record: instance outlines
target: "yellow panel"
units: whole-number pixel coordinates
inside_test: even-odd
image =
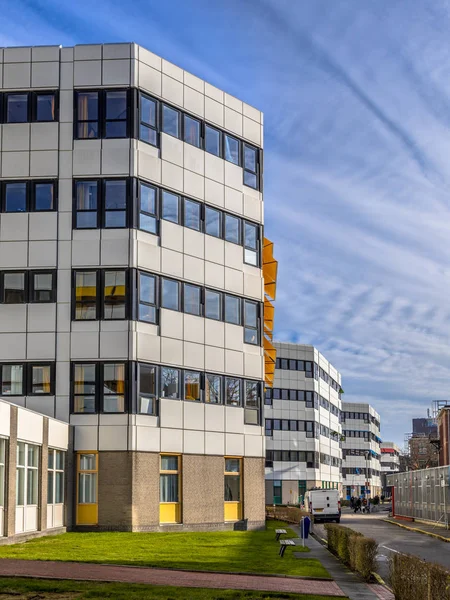
[[[224,521],[237,521],[242,519],[242,502],[224,502]]]
[[[78,504],[77,507],[77,516],[76,521],[77,525],[98,525],[98,504]]]
[[[181,503],[160,503],[160,523],[181,523]]]

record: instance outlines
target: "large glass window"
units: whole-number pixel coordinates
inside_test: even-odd
[[[225,213],[225,240],[233,243],[240,244],[240,224],[241,222],[239,218]]]
[[[95,138],[100,137],[99,124],[99,92],[84,91],[82,92],[77,92],[76,99],[77,112],[76,137],[80,139]]]
[[[6,457],[7,453],[6,446],[6,439],[0,437],[0,507],[3,508],[5,507],[6,493]]]
[[[150,323],[157,323],[156,293],[156,277],[152,275],[141,272],[139,272],[139,320],[140,320]]]
[[[34,205],[33,207],[35,211],[50,211],[56,209],[55,202],[55,186],[54,182],[34,182],[34,193],[33,197]]]
[[[237,378],[233,378],[225,377],[225,401],[227,405],[232,406],[241,406],[241,380]]]
[[[240,144],[239,140],[227,134],[224,135],[225,145],[225,160],[230,162],[236,165],[240,165]]]
[[[188,143],[197,147],[200,147],[201,133],[201,125],[200,121],[189,116],[189,115],[184,114],[184,141]]]
[[[24,303],[27,301],[26,294],[26,281],[25,272],[5,272],[3,275],[3,302],[7,304],[13,304]]]
[[[93,271],[75,271],[75,320],[93,320],[97,318],[97,272]]]
[[[212,236],[219,238],[222,236],[221,228],[222,214],[219,210],[216,210],[209,207],[205,207],[205,233]]]
[[[156,146],[158,145],[157,122],[157,102],[151,98],[141,93],[140,96],[140,139],[143,141]]]
[[[73,376],[73,413],[96,413],[97,371],[96,365],[91,363],[78,363],[74,365]]]
[[[23,182],[17,182],[5,183],[4,188],[4,194],[5,198],[4,203],[4,208],[5,212],[27,212],[27,184],[24,180]]]
[[[29,121],[28,106],[28,93],[8,93],[6,96],[6,123],[25,123]]]
[[[42,272],[30,273],[31,279],[30,301],[34,303],[39,303],[56,302],[56,297],[55,271],[51,272]]]
[[[166,105],[162,105],[162,131],[165,133],[178,138],[180,137],[180,112]]]
[[[177,399],[180,398],[179,388],[180,376],[180,370],[167,367],[161,367],[161,397],[166,398],[173,398]]]
[[[244,178],[243,180],[244,184],[257,190],[258,186],[258,176],[257,172],[258,158],[258,150],[254,147],[244,144],[244,150],[243,154],[244,160]]]
[[[138,381],[139,385],[138,390],[138,411],[140,414],[157,415],[157,367],[143,363],[138,363]]]
[[[126,318],[126,273],[123,269],[119,271],[104,271],[103,298],[103,318],[107,320],[118,319],[122,319]]]
[[[97,504],[97,479],[98,473],[97,458],[97,454],[92,453],[90,454],[80,453],[78,456],[78,495],[77,493],[78,504]]]
[[[258,266],[258,228],[257,226],[247,222],[244,222],[244,262],[251,265]]]
[[[186,370],[184,373],[184,400],[201,401],[201,380],[200,373]]]
[[[224,502],[240,502],[241,496],[241,459],[237,458],[225,458],[224,481]]]
[[[90,228],[96,228],[98,225],[97,211],[98,207],[98,181],[76,181],[76,210],[75,225],[77,229]]]
[[[106,180],[104,184],[104,228],[125,228],[127,225],[127,180]]]
[[[127,91],[124,90],[105,91],[105,138],[123,138],[127,137]]]
[[[180,466],[180,456],[165,455],[161,455],[160,476],[160,502],[165,503],[178,503],[180,500],[179,478]]]
[[[121,413],[125,412],[125,363],[107,363],[103,365],[103,386],[102,390],[103,394],[103,412],[108,413]]]
[[[195,230],[200,231],[201,225],[201,205],[197,202],[186,199],[184,201],[184,226]]]
[[[177,224],[179,223],[179,202],[180,200],[178,195],[162,190],[162,218]]]
[[[245,393],[245,409],[244,420],[246,424],[259,425],[260,421],[259,415],[260,409],[260,386],[259,382],[253,381],[244,381]]]
[[[205,151],[219,157],[221,156],[221,135],[222,135],[220,131],[208,125],[205,125]]]
[[[139,228],[153,234],[157,234],[157,206],[156,202],[157,194],[156,188],[152,187],[141,182],[139,184],[139,199],[140,205],[139,224]]]
[[[173,280],[162,278],[161,283],[162,292],[161,305],[164,308],[178,311],[180,309],[179,286],[179,282]]]
[[[258,318],[258,304],[244,299],[244,342],[249,344],[258,345],[259,341],[258,330],[259,319]]]
[[[213,404],[222,404],[222,377],[218,375],[212,374],[206,374],[205,379],[205,402]]]
[[[184,312],[190,314],[199,316],[201,313],[201,288],[197,286],[190,284],[184,283]]]
[[[64,477],[65,457],[65,453],[59,450],[49,449],[48,454],[48,489],[47,504],[64,504]]]
[[[38,471],[39,465],[39,447],[34,445],[18,442],[17,447],[16,476],[16,506],[38,506],[39,475]]]
[[[1,369],[2,379],[2,396],[19,396],[24,395],[24,366],[21,364],[3,364]]]
[[[47,92],[43,93],[37,93],[35,97],[35,121],[40,122],[51,122],[56,120],[56,100],[55,93],[50,93]]]
[[[29,391],[31,395],[49,395],[53,393],[52,370],[52,365],[48,364],[44,365],[33,364],[31,367],[31,390]]]
[[[212,319],[218,320],[222,319],[222,293],[206,289],[205,292],[205,317]]]
[[[240,310],[241,305],[240,302],[240,298],[225,294],[225,322],[237,325],[241,325]]]

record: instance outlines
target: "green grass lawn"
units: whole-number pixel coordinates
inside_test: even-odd
[[[329,577],[328,573],[317,559],[311,558],[296,559],[293,555],[293,551],[302,551],[302,546],[288,547],[283,558],[278,555],[279,545],[275,540],[275,529],[281,526],[287,529],[289,538],[297,535],[282,523],[275,521],[268,521],[266,531],[231,532],[174,533],[124,533],[118,532],[96,533],[70,533],[49,537],[44,537],[24,543],[0,547],[0,558],[9,558],[33,560],[49,560],[115,564],[193,570],[280,574],[310,577]]]
[[[85,600],[89,599],[138,600],[194,600],[246,600],[282,599],[303,600],[330,600],[330,596],[303,595],[280,593],[228,590],[222,590],[142,585],[138,584],[102,583],[11,578],[0,578],[0,598],[19,600]]]

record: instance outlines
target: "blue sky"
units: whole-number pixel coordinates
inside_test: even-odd
[[[447,0],[394,1],[326,0],[149,0],[119,1],[1,0],[0,45],[63,44],[134,41],[265,111],[265,180],[266,234],[275,241],[279,268],[276,326],[278,339],[315,344],[342,373],[346,400],[370,402],[382,414],[382,437],[402,443],[412,416],[424,416],[432,400],[449,397],[450,365],[450,243],[450,44],[449,39],[450,5]]]

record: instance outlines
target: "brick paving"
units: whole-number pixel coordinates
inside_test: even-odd
[[[285,577],[269,577],[261,575],[245,575],[195,572],[98,564],[45,561],[35,561],[8,559],[0,559],[0,576],[18,576],[38,578],[42,578],[134,583],[188,587],[249,590],[306,594],[327,595],[339,597],[345,597],[344,593],[334,581],[326,581]]]
[[[380,600],[395,600],[394,594],[388,589],[382,585],[373,584],[369,586],[372,591],[377,595]]]

